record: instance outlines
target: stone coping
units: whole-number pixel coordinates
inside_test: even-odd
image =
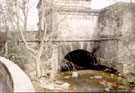
[[[20,67],[16,65],[16,64],[9,60],[3,57],[0,57],[0,61],[6,66],[10,73],[13,80],[14,90],[14,92],[35,92],[35,91],[31,82],[29,78],[24,72],[24,71],[20,69]]]

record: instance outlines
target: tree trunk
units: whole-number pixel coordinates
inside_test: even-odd
[[[6,57],[8,53],[8,42],[6,40],[5,47],[5,52],[4,57]]]
[[[41,63],[40,65],[40,60],[36,59],[36,74],[37,78],[40,78],[41,76],[41,67],[40,69],[41,65],[40,67]]]

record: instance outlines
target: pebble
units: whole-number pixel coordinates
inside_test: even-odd
[[[117,87],[120,88],[125,89],[127,87],[120,85]]]
[[[118,75],[121,76],[123,75],[119,73]]]
[[[63,84],[65,82],[61,81],[55,81],[56,84]]]
[[[72,72],[72,77],[73,77],[77,78],[78,76],[78,72]]]
[[[102,79],[102,76],[94,76],[96,80],[97,79]]]
[[[122,80],[122,77],[118,77],[118,80]]]
[[[111,78],[113,78],[113,76],[115,75],[111,74]]]
[[[110,91],[110,89],[108,88],[103,89],[106,91]]]
[[[65,76],[66,77],[63,77],[67,79],[71,77],[69,76]]]
[[[108,82],[107,85],[108,88],[111,89],[113,85],[112,83]]]
[[[107,82],[108,81],[102,80],[104,81],[98,82],[101,84],[105,86],[106,86]]]
[[[94,79],[94,77],[90,77],[90,79]]]
[[[65,82],[66,83],[62,84],[62,87],[66,89],[68,89],[70,85],[69,83]]]

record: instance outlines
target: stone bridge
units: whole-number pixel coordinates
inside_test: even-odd
[[[35,91],[31,82],[29,78],[25,73],[25,72],[20,69],[20,67],[19,67],[13,62],[3,57],[0,57],[0,92],[3,93],[7,93],[22,92],[35,92]]]
[[[44,30],[44,23],[43,18],[47,16],[47,22],[48,26],[47,33],[47,38],[50,34],[49,41],[45,41],[45,48],[44,53],[42,56],[42,60],[46,59],[47,60],[51,58],[54,53],[53,50],[57,50],[57,57],[55,56],[58,61],[61,62],[65,55],[74,50],[81,49],[91,52],[93,48],[100,46],[96,53],[98,59],[99,58],[102,64],[104,64],[108,66],[116,68],[119,72],[124,73],[134,72],[133,71],[135,64],[131,65],[132,64],[134,60],[131,61],[127,54],[127,45],[123,45],[126,44],[120,39],[125,36],[126,36],[126,31],[131,30],[132,26],[127,26],[127,20],[129,20],[129,25],[133,23],[131,20],[133,16],[132,15],[132,11],[128,10],[128,4],[122,5],[124,4],[119,3],[108,7],[102,10],[94,10],[90,8],[90,1],[92,0],[68,0],[71,1],[65,0],[54,0],[59,2],[58,3],[54,3],[49,0],[46,0],[47,6],[49,10],[47,10],[47,14],[45,16],[42,9],[43,5],[41,1],[39,3],[37,9],[38,7],[39,13],[39,21],[38,25],[40,34],[33,34],[39,32],[30,33],[25,37],[29,37],[28,42],[31,43],[32,47],[34,47],[41,42],[39,40],[35,38],[33,40],[32,36],[37,37],[35,36],[39,36],[42,34],[42,30]],[[129,47],[133,48],[133,49],[130,50],[134,50],[134,46],[133,45],[135,44],[128,44],[128,48]],[[127,7],[126,10],[129,13],[124,12],[124,7]],[[119,10],[119,5],[120,6],[122,7],[123,11]],[[119,14],[124,14],[120,17]],[[128,18],[127,15],[131,15]],[[66,6],[65,4],[66,1]]]
[[[90,6],[91,0],[81,0],[77,1],[71,0],[54,0],[54,2],[49,0],[46,0],[43,5],[42,0],[40,0],[38,5],[37,7],[39,11],[39,21],[38,25],[39,29],[39,32],[30,33],[25,37],[28,37],[27,41],[33,46],[30,47],[37,47],[40,42],[36,37],[40,37],[41,34],[42,36],[42,31],[44,31],[44,16],[47,20],[46,21],[48,25],[47,33],[46,37],[49,37],[49,41],[45,41],[45,46],[44,53],[42,56],[42,60],[47,60],[51,58],[53,54],[53,50],[57,50],[57,58],[59,62],[60,63],[66,55],[70,52],[75,50],[82,49],[91,52],[94,48],[99,47],[101,47],[96,51],[97,58],[110,59],[111,59],[117,56],[118,47],[119,45],[118,44],[119,40],[115,38],[107,37],[102,37],[102,32],[99,32],[100,29],[98,28],[99,22],[98,23],[99,15],[100,10],[92,10]],[[106,61],[102,64],[104,64],[108,66],[113,67],[117,69],[121,72],[122,72],[122,68],[118,68],[122,65],[117,62],[117,58],[111,62]],[[48,7],[46,11],[47,12],[43,11],[43,7]]]

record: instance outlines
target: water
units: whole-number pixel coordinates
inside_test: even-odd
[[[72,71],[62,72],[61,71],[60,76],[58,80],[60,80],[70,84],[70,87],[64,91],[76,92],[77,91],[81,92],[83,91],[87,92],[96,91],[131,91],[135,90],[135,85],[128,83],[127,80],[117,74],[113,74],[106,72],[102,71],[90,70],[82,70],[78,71]],[[78,77],[72,77],[72,74],[73,72],[77,72],[78,73]]]

